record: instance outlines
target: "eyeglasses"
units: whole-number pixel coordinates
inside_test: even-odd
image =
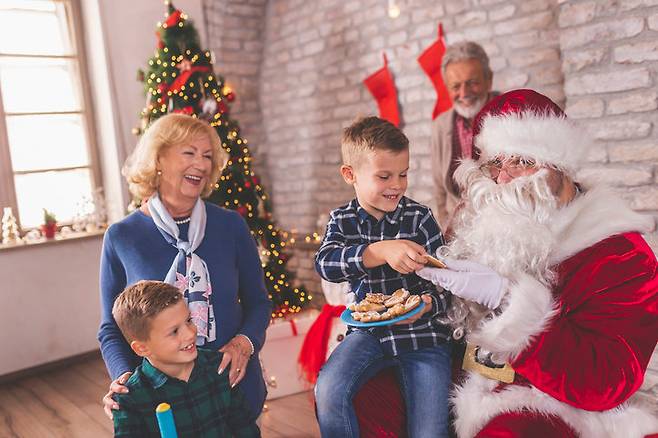
[[[480,169],[484,174],[493,179],[497,178],[503,170],[511,177],[518,177],[523,175],[527,169],[536,167],[537,163],[533,160],[520,157],[513,157],[501,158],[499,157],[486,162],[480,166]]]

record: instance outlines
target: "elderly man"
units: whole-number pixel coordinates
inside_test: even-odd
[[[431,145],[432,168],[437,204],[437,216],[442,229],[445,230],[451,216],[460,196],[459,189],[453,179],[453,174],[461,159],[477,158],[477,153],[472,146],[472,120],[493,95],[492,90],[493,73],[490,68],[488,56],[481,46],[473,42],[463,42],[448,47],[442,61],[442,71],[450,97],[453,103],[452,109],[441,114],[432,124]]]
[[[641,385],[658,337],[658,261],[640,234],[653,229],[654,219],[633,212],[619,197],[604,189],[575,182],[575,172],[586,151],[587,140],[550,99],[531,90],[516,90],[501,95],[486,105],[474,121],[474,140],[481,153],[479,161],[467,160],[457,170],[454,176],[464,191],[465,205],[455,216],[454,238],[444,252],[447,269],[424,268],[417,273],[453,293],[453,310],[449,318],[458,331],[464,329],[468,343],[464,369],[470,370],[454,396],[455,427],[459,437],[521,436],[590,437],[638,437],[658,432],[658,418],[631,398]]]

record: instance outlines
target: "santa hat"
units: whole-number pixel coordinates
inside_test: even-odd
[[[538,164],[552,165],[573,175],[587,152],[589,141],[583,130],[570,122],[559,106],[546,96],[529,89],[518,89],[503,94],[495,98],[485,105],[475,118],[473,132],[475,146],[480,149],[482,159],[487,160],[497,156],[517,156],[535,160]]]

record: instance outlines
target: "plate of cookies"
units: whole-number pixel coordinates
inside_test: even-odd
[[[408,318],[423,310],[424,304],[419,295],[412,295],[402,288],[397,290],[392,295],[387,295],[380,293],[367,293],[365,298],[359,302],[353,303],[346,308],[341,315],[341,320],[349,326],[360,327],[369,327],[390,325]]]

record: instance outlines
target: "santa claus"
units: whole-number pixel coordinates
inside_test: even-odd
[[[569,121],[559,107],[548,98],[531,90],[514,90],[488,102],[474,122],[474,143],[482,151],[479,161],[463,161],[455,176],[465,195],[464,206],[455,218],[453,239],[442,255],[449,269],[423,268],[418,274],[453,293],[453,307],[448,317],[458,337],[462,330],[468,342],[466,368],[470,370],[454,395],[455,428],[459,437],[519,436],[592,437],[639,437],[658,432],[658,419],[647,409],[633,401],[633,394],[639,389],[658,337],[658,262],[640,233],[652,231],[655,220],[632,211],[613,191],[577,182],[575,174],[589,144],[582,131]]]

